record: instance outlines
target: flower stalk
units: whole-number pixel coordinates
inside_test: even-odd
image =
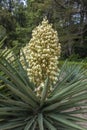
[[[49,24],[48,20],[45,18],[44,18],[41,24],[36,27],[32,32],[32,37],[30,41],[23,49],[25,56],[26,59],[29,65],[29,67],[27,67],[28,76],[29,76],[31,82],[32,82],[37,86],[35,90],[36,92],[40,92],[37,94],[40,94],[41,90],[43,89],[46,78],[49,77],[49,91],[51,91],[53,89],[51,85],[51,84],[55,84],[57,80],[57,78],[59,71],[58,64],[58,60],[60,56],[61,51],[61,47],[59,41],[57,31],[56,31],[52,28],[52,24]]]

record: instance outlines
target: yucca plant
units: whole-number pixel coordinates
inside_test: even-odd
[[[38,41],[34,38],[30,41],[30,45],[23,49],[23,54],[21,51],[21,58],[17,58],[16,56],[12,62],[5,58],[5,55],[8,55],[10,52],[9,53],[5,52],[3,56],[3,52],[0,57],[0,69],[2,72],[2,74],[0,74],[0,80],[4,82],[8,89],[11,93],[7,95],[0,93],[0,130],[86,130],[87,128],[82,127],[79,123],[86,122],[87,122],[87,120],[83,117],[79,117],[78,115],[83,113],[87,113],[87,78],[85,74],[87,72],[79,65],[75,65],[71,67],[65,62],[65,64],[59,69],[57,65],[57,58],[54,58],[55,57],[60,55],[60,44],[56,45],[55,43],[58,43],[58,39],[55,40],[50,38],[55,38],[56,34],[58,34],[53,31],[49,25],[47,20],[45,19],[42,24],[37,27],[35,32],[33,36],[37,38],[41,38],[42,41]],[[32,43],[37,43],[39,42],[39,44],[36,51],[34,48],[36,44],[32,45]],[[41,29],[42,33],[38,34],[40,31],[37,29]],[[45,57],[44,66],[41,60],[43,61],[44,59]],[[50,27],[51,31],[52,32],[48,33],[49,32],[49,28]],[[46,42],[42,42],[44,38]],[[47,44],[42,47],[44,43],[46,43]],[[46,45],[50,45],[48,49]],[[52,54],[49,54],[49,49]],[[45,50],[43,52],[43,50],[45,46]],[[52,61],[53,57],[54,59],[56,60]],[[34,67],[38,65],[38,67],[34,68]],[[48,37],[49,39],[51,39],[47,41]],[[31,62],[28,64],[29,60]],[[45,31],[45,34],[42,32]],[[48,28],[44,28],[47,26]],[[40,56],[38,55],[40,52]],[[51,58],[48,56],[52,56]],[[39,60],[38,58],[37,56],[39,56]],[[74,108],[78,107],[78,109]],[[41,35],[43,34],[43,37]],[[47,30],[47,35],[46,33]],[[49,36],[52,35],[51,37]],[[51,42],[49,41],[52,40]],[[51,49],[49,48],[52,47]],[[54,49],[57,48],[56,50]],[[71,71],[66,71],[69,70]]]
[[[8,50],[6,46],[6,48],[2,47],[5,46],[3,44],[4,40],[8,37],[5,37],[0,43],[0,55],[2,56],[3,55],[6,59],[7,60],[11,63],[11,61],[12,63],[14,59],[13,55],[13,51],[15,48],[14,46],[14,48],[10,50],[9,48]],[[7,94],[9,90],[8,91],[7,87],[1,79],[0,81],[0,92],[3,93]],[[3,73],[2,69],[1,71],[0,69],[0,75],[4,74]]]
[[[4,40],[8,37],[6,37],[0,41],[0,55],[3,55],[7,52],[10,52],[6,49],[8,48],[4,49],[3,47],[4,45],[3,44]],[[6,92],[7,88],[2,80],[0,80],[0,92],[3,92],[1,93]],[[4,74],[3,73],[0,69],[0,75]],[[7,53],[5,56],[8,57]],[[9,53],[9,54],[10,54],[11,53]],[[7,59],[7,58],[6,57],[6,59]]]

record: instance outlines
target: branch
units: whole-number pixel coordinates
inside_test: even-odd
[[[66,7],[57,0],[54,0],[55,2],[56,3],[62,7],[64,9],[66,9]]]

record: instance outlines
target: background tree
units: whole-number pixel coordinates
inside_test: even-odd
[[[54,28],[59,32],[59,38],[62,45],[62,56],[63,58],[72,57],[75,55],[76,57],[81,58],[87,57],[87,52],[86,54],[87,48],[87,1],[85,0],[1,0],[0,3],[0,25],[1,31],[3,27],[3,29],[2,33],[0,35],[0,39],[1,39],[6,35],[7,35],[7,39],[5,41],[5,46],[9,46],[12,47],[16,45],[17,45],[19,49],[21,47],[28,43],[31,37],[31,33],[33,28],[37,26],[42,20],[44,16],[48,16],[47,17],[50,23],[53,23]]]
[[[24,39],[24,35],[26,33],[25,29],[26,30],[27,29],[26,24],[27,20],[26,19],[27,15],[26,17],[26,11],[25,7],[26,8],[21,1],[7,0],[2,0],[0,4],[1,5],[0,8],[0,24],[6,31],[5,35],[7,35],[7,38],[4,43],[4,46],[12,47],[16,45],[19,47],[23,47],[21,46],[27,41],[25,40]],[[2,38],[5,36],[3,35],[1,38]],[[25,30],[25,32],[24,34],[24,32]],[[25,38],[26,40],[26,37]]]

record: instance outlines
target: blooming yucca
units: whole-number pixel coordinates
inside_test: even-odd
[[[27,71],[31,81],[34,82],[37,87],[36,90],[37,91],[41,90],[44,85],[44,82],[47,77],[49,77],[50,84],[55,84],[57,80],[57,77],[59,72],[58,63],[58,59],[60,55],[60,51],[61,49],[58,37],[57,31],[56,31],[53,29],[51,24],[49,24],[47,19],[45,18],[44,18],[41,24],[35,28],[32,32],[32,37],[29,43],[23,49],[25,55],[26,55],[25,57],[28,63],[29,63],[29,67],[27,67]],[[52,88],[52,86],[50,86],[50,91]]]
[[[48,22],[45,18],[40,25],[34,30],[32,34],[32,38],[29,43],[24,49],[23,47],[24,55],[22,52],[21,60],[21,62],[19,57],[17,57],[11,53],[11,56],[6,50],[5,52],[0,54],[0,87],[6,86],[6,92],[4,89],[4,91],[0,93],[0,130],[87,130],[87,127],[81,127],[80,124],[85,123],[87,124],[87,118],[83,117],[79,117],[79,114],[84,113],[84,116],[87,112],[87,74],[86,76],[87,71],[80,65],[75,64],[71,65],[66,62],[64,64],[61,68],[59,73],[58,64],[58,60],[60,53],[60,45],[58,41],[57,32],[56,32],[52,29],[52,25],[48,24]],[[31,80],[36,85],[32,85],[30,81]],[[11,59],[13,55],[14,61],[8,61],[11,60]],[[57,78],[57,74],[58,76],[57,84],[55,84]],[[52,90],[51,86],[53,86],[54,89]],[[7,59],[7,55],[11,57],[9,57]],[[27,74],[26,72],[28,72],[28,76]],[[30,80],[29,79],[28,77],[30,77]],[[75,108],[77,107],[78,109]],[[78,108],[80,107],[81,109]]]

